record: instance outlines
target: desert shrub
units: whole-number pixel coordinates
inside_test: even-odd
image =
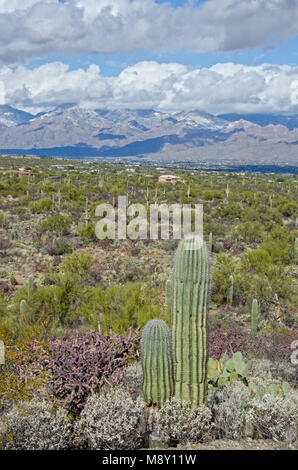
[[[10,240],[5,238],[1,238],[0,241],[0,252],[2,255],[3,256],[7,256],[7,253],[8,251],[13,245]]]
[[[203,441],[206,436],[210,434],[212,426],[211,421],[212,416],[211,411],[209,408],[203,405],[197,408],[192,406],[190,403],[173,398],[163,406],[156,414],[156,420],[154,429],[157,434],[164,439],[170,439],[170,441],[178,442],[182,444],[193,443],[197,443]]]
[[[20,317],[19,310],[20,301],[27,298],[26,288],[20,289],[16,294],[11,305],[9,314],[4,319],[4,323],[7,327],[12,337],[30,341],[35,340],[45,340],[54,335],[59,331],[63,331],[81,326],[83,320],[80,315],[78,307],[83,300],[84,294],[81,287],[75,283],[65,281],[55,285],[50,285],[40,286],[31,293],[30,300],[27,301],[27,307],[22,317]]]
[[[239,351],[243,353],[247,351],[248,335],[247,331],[242,330],[238,328],[229,328],[220,328],[216,329],[212,328],[209,333],[209,357],[215,359],[219,359],[225,354],[229,355],[235,351]]]
[[[72,253],[72,249],[71,245],[66,242],[65,240],[61,239],[52,240],[54,241],[45,247],[45,248],[48,254],[52,256],[59,256]]]
[[[49,372],[42,367],[38,360],[41,354],[46,354],[46,345],[35,343],[29,343],[13,342],[0,330],[0,339],[4,340],[5,348],[5,364],[0,367],[0,412],[9,408],[17,401],[32,399],[36,392],[43,388],[49,376]]]
[[[219,191],[218,191],[207,190],[203,192],[202,196],[203,200],[208,201],[210,201],[214,199],[218,200],[222,199],[222,193]]]
[[[93,263],[93,259],[92,259],[91,255],[83,253],[73,253],[72,255],[65,259],[61,265],[59,270],[62,275],[69,275],[73,278],[79,278],[83,280],[85,279]]]
[[[257,335],[250,335],[248,338],[245,349],[247,354],[260,359],[261,358],[280,363],[290,363],[290,357],[292,352],[291,347],[292,342],[297,339],[297,329],[282,328],[278,328],[271,331],[262,331]]]
[[[133,392],[137,393],[142,391],[143,383],[143,371],[142,367],[140,363],[135,363],[128,365],[123,371],[122,382],[123,386]]]
[[[283,201],[278,205],[278,209],[281,213],[283,215],[286,217],[297,216],[298,210],[298,203],[294,201]]]
[[[288,395],[284,397],[277,397],[270,394],[266,394],[261,397],[256,396],[250,400],[249,406],[250,408],[246,415],[246,421],[253,429],[254,437],[277,440],[288,440],[289,433],[295,436],[296,432],[295,428],[298,416],[297,409],[298,400],[293,397],[295,396]]]
[[[83,408],[88,397],[92,392],[97,390],[104,384],[108,382],[113,373],[117,370],[118,374],[114,375],[113,380],[115,383],[121,380],[121,369],[127,365],[129,360],[133,360],[136,358],[140,335],[139,331],[134,331],[130,330],[127,337],[114,335],[113,336],[103,335],[95,331],[89,331],[85,332],[79,331],[73,334],[64,336],[62,339],[56,339],[49,342],[50,357],[47,355],[41,359],[42,365],[53,375],[47,384],[49,389],[52,394],[63,402],[63,406],[75,413],[79,413]]]
[[[270,265],[271,259],[270,261],[270,256],[268,252],[262,249],[255,249],[257,250],[252,250],[245,253],[244,258],[244,263],[247,267],[248,270],[257,273],[266,273]]]
[[[62,185],[60,189],[61,189],[62,198],[67,200],[68,201],[85,201],[85,196],[84,191],[78,188],[73,184],[69,184],[65,185]]]
[[[78,231],[79,235],[82,239],[84,243],[90,243],[98,241],[98,239],[95,232],[95,223],[90,222],[87,225],[79,227]]]
[[[251,243],[256,242],[258,243],[263,241],[265,238],[265,233],[264,233],[262,224],[259,222],[243,222],[237,226],[238,230],[237,231],[240,238],[247,243]]]
[[[113,285],[105,289],[98,287],[95,289],[87,304],[85,305],[86,311],[85,316],[90,319],[93,314],[93,326],[97,325],[98,319],[98,312],[100,312],[99,319],[102,332],[108,331],[111,327],[117,333],[125,333],[129,327],[135,328],[144,326],[151,318],[160,318],[165,319],[165,314],[162,308],[160,297],[160,289],[144,283],[138,282],[130,282],[123,285]]]
[[[67,415],[67,412],[62,407],[55,407],[49,402],[37,397],[30,401],[20,402],[12,407],[9,411],[1,415],[0,420],[0,449],[5,450],[54,450],[67,449],[72,446],[71,426],[71,422]]]
[[[267,359],[254,359],[252,366],[248,374],[248,379],[250,382],[250,377],[254,378],[258,378],[269,381],[281,384],[285,381],[294,385],[297,383],[297,370],[295,366],[290,363],[286,363],[274,362]]]
[[[234,382],[234,383],[216,391],[215,396],[215,401],[213,405],[214,420],[217,434],[219,438],[225,437],[231,439],[237,439],[243,437],[245,430],[245,417],[246,411],[250,397],[250,392],[247,386],[239,381]]]
[[[43,229],[51,232],[55,232],[59,234],[60,235],[64,235],[68,234],[70,229],[71,223],[71,219],[69,216],[61,215],[52,215],[54,216],[50,216],[42,222],[39,226],[40,229]]]
[[[52,210],[55,205],[55,203],[53,200],[49,199],[41,199],[37,201],[32,201],[29,203],[29,207],[33,215],[34,214],[41,214],[48,211]]]
[[[141,397],[132,398],[128,391],[118,388],[107,394],[99,395],[94,394],[89,397],[85,407],[76,425],[76,432],[84,442],[86,441],[89,449],[98,450],[114,450],[137,449],[144,446],[146,430],[144,412],[145,403]]]

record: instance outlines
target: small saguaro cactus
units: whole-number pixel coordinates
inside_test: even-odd
[[[57,201],[59,209],[61,206],[61,191],[59,188],[58,192],[58,196],[57,194],[58,200]]]
[[[298,263],[298,238],[295,239],[294,248],[294,261],[297,265]]]
[[[34,285],[34,276],[32,275],[30,275],[28,279],[28,287],[27,285],[28,293],[28,300],[30,300],[32,289],[33,291]]]
[[[3,341],[1,339],[0,342],[0,365],[4,365],[5,363],[5,346]]]
[[[210,253],[212,252],[213,242],[213,235],[211,231],[209,234],[209,249]]]
[[[143,390],[145,399],[147,406],[161,406],[172,397],[174,389],[173,366],[171,331],[163,320],[155,319],[148,321],[143,330],[141,342],[142,364],[144,376],[143,383]]]
[[[229,284],[228,297],[228,301],[229,305],[232,305],[233,301],[234,289],[234,279],[233,275],[230,275],[229,280]]]
[[[89,206],[89,201],[88,197],[86,197],[85,208],[85,224],[87,227],[89,220],[89,211],[88,204]]]
[[[259,310],[258,303],[257,299],[253,299],[252,303],[251,312],[251,328],[252,332],[257,332],[259,320]]]
[[[175,383],[174,394],[176,398],[191,402],[193,406],[199,406],[205,402],[207,391],[207,369],[208,353],[207,330],[207,309],[210,281],[209,254],[206,244],[200,236],[192,235],[181,240],[177,248],[171,282],[171,287],[168,292],[170,306],[172,338],[173,344],[174,374]]]
[[[23,300],[25,299],[21,300],[20,305],[20,315],[23,317],[25,313],[27,308],[27,304],[25,300]]]

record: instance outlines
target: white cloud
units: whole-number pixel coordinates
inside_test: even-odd
[[[298,0],[209,0],[199,6],[192,6],[189,2],[183,6],[175,8],[168,3],[159,4],[152,0],[70,0],[62,4],[55,0],[0,0],[0,62],[5,63],[22,62],[37,55],[58,54],[73,54],[129,52],[138,50],[165,51],[176,51],[185,48],[198,53],[205,52],[237,51],[243,49],[259,47],[272,47],[273,41],[280,41],[298,34]]]
[[[30,8],[34,5],[38,3],[54,3],[58,4],[60,2],[57,0],[0,0],[0,14],[3,13],[10,13],[14,12],[18,10],[26,10]]]
[[[264,64],[257,67],[231,63],[217,64],[209,68],[190,70],[184,65],[173,63],[160,63],[152,62],[141,62],[126,68],[116,77],[105,77],[101,75],[99,67],[93,63],[87,70],[80,69],[70,70],[69,66],[60,62],[55,62],[40,66],[32,70],[22,66],[5,66],[0,69],[0,101],[25,110],[38,112],[65,103],[75,103],[84,107],[97,108],[158,108],[164,110],[183,110],[200,109],[216,114],[231,112],[275,112],[298,113],[298,67]]]

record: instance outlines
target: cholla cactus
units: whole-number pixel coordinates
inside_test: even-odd
[[[149,321],[145,326],[143,330],[141,343],[142,357],[142,365],[144,374],[143,387],[145,400],[148,406],[154,405],[161,406],[172,397],[174,389],[173,367],[171,331],[163,320],[155,319]]]
[[[188,236],[179,243],[176,254],[170,290],[168,289],[171,305],[171,325],[173,345],[175,389],[174,393],[176,398],[191,402],[195,406],[200,405],[205,402],[207,389],[207,368],[208,354],[207,331],[207,309],[210,281],[209,254],[205,243],[200,236]]]

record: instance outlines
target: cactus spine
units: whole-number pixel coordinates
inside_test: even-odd
[[[253,332],[257,332],[259,319],[259,312],[258,303],[257,299],[253,299],[252,303],[251,314],[251,329]]]
[[[234,279],[232,275],[230,275],[229,280],[229,284],[228,297],[228,301],[229,305],[232,305],[233,301],[234,287]]]
[[[172,397],[174,388],[173,367],[172,347],[171,338],[171,331],[163,320],[156,319],[148,321],[143,330],[141,343],[142,359],[142,365],[144,374],[143,389],[145,400],[148,406],[161,406]]]
[[[176,398],[191,402],[195,406],[201,405],[206,400],[207,383],[208,340],[207,335],[207,308],[210,279],[209,259],[207,246],[199,236],[189,236],[179,242],[176,254],[172,276],[171,291],[171,324],[173,347],[174,371],[175,384],[174,393]]]

